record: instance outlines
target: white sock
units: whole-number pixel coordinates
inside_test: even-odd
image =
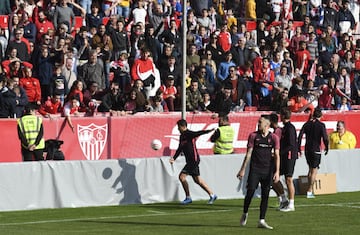
[[[289,202],[289,206],[290,208],[294,208],[294,199],[290,199]]]
[[[308,190],[307,195],[312,195],[312,192],[309,192]]]
[[[259,219],[261,220],[258,222],[263,223],[265,222],[265,219]]]

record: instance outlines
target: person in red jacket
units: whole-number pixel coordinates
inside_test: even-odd
[[[259,99],[259,105],[262,106],[270,106],[272,96],[273,84],[275,80],[275,76],[274,72],[270,69],[270,63],[269,58],[265,57],[264,59],[263,57],[263,64],[262,68],[256,71],[255,74],[254,79],[256,90],[256,94]]]
[[[36,38],[36,42],[40,42],[41,40],[42,35],[47,34],[48,30],[55,30],[54,26],[52,22],[48,20],[43,9],[37,7],[34,9],[33,20],[34,21],[37,31]]]
[[[42,104],[38,110],[39,113],[45,117],[52,119],[52,116],[57,114],[61,114],[62,110],[61,103],[61,96],[59,95],[54,95],[50,100],[50,98]]]
[[[20,81],[19,85],[24,88],[25,91],[28,97],[29,103],[35,104],[36,105],[40,105],[41,103],[41,91],[39,79],[32,77],[32,72],[31,68],[27,67],[25,67],[24,70],[24,77],[20,79]]]
[[[140,58],[135,60],[133,65],[132,66],[131,71],[132,83],[137,80],[139,79],[143,81],[144,87],[145,92],[147,96],[148,99],[149,97],[149,93],[151,89],[155,86],[155,72],[156,68],[150,55],[150,50],[146,48],[143,48],[141,52],[141,56]]]
[[[221,27],[221,30],[218,36],[218,40],[217,42],[219,46],[222,50],[223,52],[227,52],[230,51],[231,47],[231,36],[228,30],[227,24],[223,24]]]
[[[307,45],[305,41],[300,41],[299,46],[299,50],[297,50],[295,56],[296,64],[296,68],[298,68],[299,69],[301,74],[305,76],[306,77],[302,77],[306,80],[307,76],[309,69],[309,61],[311,58],[310,52],[306,49]]]

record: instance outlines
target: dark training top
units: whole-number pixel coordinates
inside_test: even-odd
[[[270,132],[269,132],[267,136],[263,137],[259,130],[250,134],[248,138],[248,143],[247,148],[253,148],[250,165],[250,169],[256,171],[257,173],[264,174],[270,173],[272,169],[271,162],[272,164],[272,149],[280,149],[280,142],[278,136]]]
[[[309,121],[305,123],[300,131],[298,138],[298,150],[300,153],[301,149],[301,141],[304,133],[306,136],[305,152],[311,152],[315,153],[316,152],[320,153],[321,139],[323,140],[325,147],[325,151],[327,151],[329,147],[328,148],[329,144],[328,136],[326,130],[325,124],[316,119]]]
[[[181,152],[183,152],[185,156],[187,165],[188,164],[199,164],[200,160],[200,157],[197,150],[195,142],[197,137],[204,134],[211,132],[213,130],[206,130],[196,131],[196,132],[189,130],[187,130],[181,134],[178,148],[175,153],[173,158],[175,159],[179,156]]]
[[[292,159],[296,159],[297,157],[297,147],[298,149],[297,138],[296,129],[294,125],[290,122],[285,122],[284,127],[282,129],[282,133],[280,141],[280,156],[285,156],[285,155]]]

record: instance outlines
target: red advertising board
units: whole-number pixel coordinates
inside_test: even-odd
[[[44,123],[45,139],[53,139],[58,138],[64,142],[61,148],[65,155],[66,160],[94,160],[124,158],[136,158],[170,156],[174,153],[178,145],[179,134],[176,124],[177,120],[181,118],[181,113],[165,113],[159,114],[139,113],[133,116],[117,117],[94,116],[96,117],[73,117],[72,121],[75,127],[74,132],[72,132],[68,125],[64,122],[64,118],[44,119]],[[247,138],[249,134],[257,129],[257,121],[262,112],[243,112],[241,113],[231,113],[229,117],[236,134],[234,142],[235,153],[244,153],[246,149]],[[10,119],[2,119],[0,123],[2,130],[0,134],[0,148],[2,152],[0,162],[17,162],[21,161],[20,145],[17,134],[16,127],[16,120]],[[322,120],[326,125],[329,132],[335,129],[337,120],[344,120],[348,129],[352,131],[356,136],[360,136],[360,131],[358,121],[360,117],[360,112],[356,111],[346,112],[333,112],[325,112]],[[186,118],[189,124],[188,128],[194,130],[211,129],[218,127],[217,119],[212,119],[211,114],[205,113],[187,113]],[[212,133],[198,137],[197,146],[200,154],[205,155],[211,154],[213,145],[209,140]],[[295,126],[299,130],[303,124],[308,118],[308,114],[293,114],[291,121]],[[157,151],[153,150],[150,146],[152,139],[159,139],[162,143],[162,148]],[[360,145],[358,140],[357,147]]]

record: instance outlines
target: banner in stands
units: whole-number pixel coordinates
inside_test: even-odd
[[[94,160],[128,158],[139,158],[169,156],[173,155],[178,146],[179,134],[176,123],[181,117],[181,113],[165,113],[159,114],[139,113],[133,116],[117,117],[108,117],[99,115],[94,117],[73,117],[72,121],[75,127],[73,132],[66,123],[63,118],[47,119],[44,118],[44,125],[45,139],[59,139],[65,141],[61,148],[65,155],[65,160]],[[235,131],[234,143],[235,153],[244,153],[246,150],[247,139],[249,134],[257,129],[257,122],[262,112],[244,112],[242,113],[231,113],[229,116],[231,124]],[[20,150],[20,142],[17,135],[16,120],[6,119],[0,121],[2,128],[0,135],[1,140],[0,145],[2,153],[0,158],[0,162],[17,162],[22,161]],[[360,120],[360,113],[356,111],[346,112],[330,112],[325,112],[322,120],[326,125],[328,132],[333,131],[336,127],[336,123],[339,119],[345,121],[347,129],[353,132],[357,137],[360,136],[360,131],[357,121]],[[201,130],[218,128],[218,119],[211,119],[211,114],[205,113],[187,113],[186,117],[189,129],[194,130]],[[201,155],[208,155],[212,153],[213,143],[210,142],[211,133],[200,136],[197,140],[197,147]],[[308,114],[293,114],[291,120],[298,131],[308,119]],[[153,150],[150,145],[153,139],[159,139],[162,143],[162,148],[159,150]],[[357,148],[360,146],[358,141]]]

